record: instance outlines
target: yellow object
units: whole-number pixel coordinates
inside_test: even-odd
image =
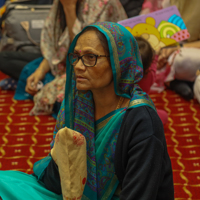
[[[165,21],[161,21],[161,22],[157,28],[160,33],[161,38],[168,38],[175,34],[176,33],[182,30],[176,25],[172,23]]]
[[[0,17],[2,17],[2,16],[6,9],[6,8],[5,4],[4,6],[0,8]]]
[[[168,45],[174,44],[177,42],[173,39],[169,38],[161,38],[160,33],[156,27],[155,26],[156,23],[154,18],[150,17],[147,17],[146,19],[146,23],[140,23],[136,25],[131,29],[130,27],[126,27],[132,34],[133,36],[138,37],[142,37],[148,41],[151,45],[155,51],[159,51],[160,49],[161,48]]]
[[[0,10],[0,19],[6,10],[6,6],[5,5],[1,7]],[[17,0],[10,0],[10,2],[15,2],[19,0]]]

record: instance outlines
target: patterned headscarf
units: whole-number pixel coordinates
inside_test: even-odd
[[[143,68],[141,58],[139,51],[138,45],[135,39],[128,30],[119,24],[110,22],[98,22],[84,28],[83,31],[88,27],[92,26],[95,27],[106,36],[108,42],[110,58],[111,65],[113,73],[114,85],[115,93],[120,96],[131,99],[130,101],[129,108],[138,106],[147,105],[155,109],[154,105],[152,101],[146,93],[142,91],[136,83],[142,79],[143,75]],[[86,94],[81,93],[77,93],[76,85],[74,77],[74,71],[72,66],[67,69],[67,78],[65,99],[66,101],[65,109],[69,109],[69,110],[73,117],[66,121],[66,127],[74,127],[74,123],[76,112],[77,106],[79,105],[78,100],[81,95],[87,98],[88,104],[93,102],[91,93],[89,90]],[[69,52],[73,52],[77,41],[81,33],[81,31],[75,38],[72,43],[70,47]],[[67,59],[67,65],[71,66],[70,65],[68,58]],[[74,107],[75,109],[75,114],[74,111]]]
[[[111,199],[118,185],[118,181],[114,173],[114,162],[113,162],[116,143],[122,120],[127,109],[129,109],[145,105],[149,106],[154,109],[155,109],[153,102],[145,92],[143,92],[137,84],[143,75],[143,69],[138,46],[136,41],[130,32],[125,28],[117,23],[105,22],[99,22],[89,26],[95,27],[104,34],[107,40],[109,49],[110,59],[113,75],[115,94],[130,99],[129,108],[113,111],[112,116],[109,117],[109,122],[107,121],[98,135],[94,117],[94,105],[91,91],[78,92],[76,88],[76,81],[73,66],[67,68],[67,78],[65,98],[58,116],[58,121],[54,133],[54,138],[59,129],[66,126],[81,133],[85,136],[87,143],[87,165],[88,177],[84,192],[82,199],[90,199],[94,200],[101,199]],[[70,47],[69,52],[73,52],[77,41],[81,33],[76,36]],[[67,66],[70,66],[69,61],[67,57]],[[103,137],[102,141],[99,137]],[[108,166],[102,168],[101,166]]]

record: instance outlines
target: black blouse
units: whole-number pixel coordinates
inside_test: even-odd
[[[156,112],[151,108],[147,106],[143,106],[127,110],[121,126],[116,147],[115,156],[115,168],[116,174],[120,182],[121,186],[120,200],[174,200],[173,174],[172,173],[171,162],[167,151],[167,147],[162,123]]]
[[[151,108],[147,106],[140,107],[127,110],[121,126],[117,142],[115,154],[115,171],[120,183],[121,187],[120,200],[173,200],[174,198],[173,178],[171,164],[167,149],[163,127],[162,123],[156,112]],[[46,188],[58,194],[61,194],[61,190],[60,179],[58,169],[55,163],[52,159],[46,169],[42,180]]]

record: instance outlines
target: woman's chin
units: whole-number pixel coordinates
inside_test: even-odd
[[[83,91],[84,90],[90,90],[90,88],[84,85],[78,84],[76,86],[77,90]]]

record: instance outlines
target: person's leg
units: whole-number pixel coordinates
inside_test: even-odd
[[[191,82],[179,80],[176,79],[170,82],[170,86],[169,88],[173,90],[178,94],[184,98],[184,99],[189,100],[193,99],[194,96],[192,87],[193,83]]]
[[[25,65],[33,60],[42,56],[40,53],[21,52],[9,52],[5,51],[1,52],[0,53],[0,71],[8,75],[16,80],[18,80],[21,72]]]

